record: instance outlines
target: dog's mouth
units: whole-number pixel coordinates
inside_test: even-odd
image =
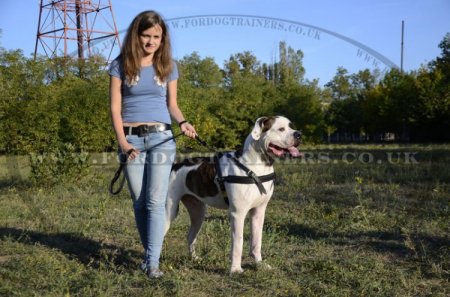
[[[270,143],[268,147],[268,150],[276,156],[279,157],[281,157],[285,155],[289,155],[292,157],[301,157],[302,155],[299,151],[296,146],[292,146],[287,148],[283,148],[271,143]]]

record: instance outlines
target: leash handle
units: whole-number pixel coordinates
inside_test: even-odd
[[[109,191],[111,195],[116,195],[120,193],[125,183],[125,176],[123,176],[117,189],[118,190],[114,190],[114,185],[120,177],[122,172],[125,167],[127,163],[128,157],[129,157],[131,153],[135,151],[134,149],[131,149],[125,153],[122,153],[119,158],[120,164],[120,165],[109,185]],[[185,134],[182,132],[180,133],[175,135],[143,151],[148,152],[152,150],[156,147],[161,145],[171,140],[173,140]],[[197,134],[195,138],[201,145],[208,147],[207,143],[201,139]]]
[[[125,176],[123,176],[117,189],[118,190],[114,190],[114,185],[120,177],[122,173],[122,172],[126,165],[129,157],[131,153],[135,151],[135,149],[131,149],[125,153],[121,153],[119,157],[120,165],[114,176],[111,181],[109,187],[109,191],[111,195],[116,195],[120,193],[125,183]],[[180,133],[167,139],[143,151],[148,152],[152,150],[152,149],[169,141],[177,138],[184,134],[185,133]]]
[[[208,147],[208,144],[198,136],[198,133],[195,138],[197,141],[197,142],[206,147]]]
[[[123,176],[117,189],[118,190],[114,190],[114,185],[120,177],[123,169],[126,165],[128,159],[132,152],[136,150],[133,148],[124,153],[121,153],[119,157],[120,165],[109,185],[109,191],[111,195],[116,195],[120,193],[123,188],[125,181],[125,176]]]

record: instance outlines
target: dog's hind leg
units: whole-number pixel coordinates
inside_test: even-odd
[[[188,242],[189,251],[192,258],[194,259],[198,258],[195,252],[195,246],[198,234],[200,230],[204,220],[206,211],[206,207],[205,204],[193,196],[185,195],[182,199],[182,203],[184,204],[188,211],[190,218],[191,223],[187,238]]]
[[[176,217],[177,217],[179,210],[179,203],[181,199],[182,194],[178,193],[178,192],[171,189],[169,189],[168,197],[167,198],[166,203],[165,230],[165,234],[167,234],[171,224]]]

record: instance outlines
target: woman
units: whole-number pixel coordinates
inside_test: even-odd
[[[120,149],[122,153],[129,153],[129,157],[125,172],[132,199],[137,227],[145,253],[144,261],[141,267],[151,279],[164,275],[159,269],[159,260],[163,242],[165,218],[165,204],[167,196],[171,166],[174,160],[176,147],[175,142],[171,140],[149,151],[145,150],[173,136],[170,126],[172,118],[177,122],[185,135],[194,138],[196,134],[194,127],[186,121],[177,103],[177,82],[178,74],[177,67],[171,57],[171,50],[169,34],[166,26],[161,16],[153,11],[144,11],[135,17],[128,29],[120,54],[111,64],[109,72],[110,76],[110,102],[112,122]]]

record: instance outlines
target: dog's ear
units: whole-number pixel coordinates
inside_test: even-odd
[[[260,137],[263,130],[264,124],[264,122],[269,118],[267,117],[261,117],[256,120],[256,121],[253,129],[251,133],[253,139],[255,140],[259,140]]]

